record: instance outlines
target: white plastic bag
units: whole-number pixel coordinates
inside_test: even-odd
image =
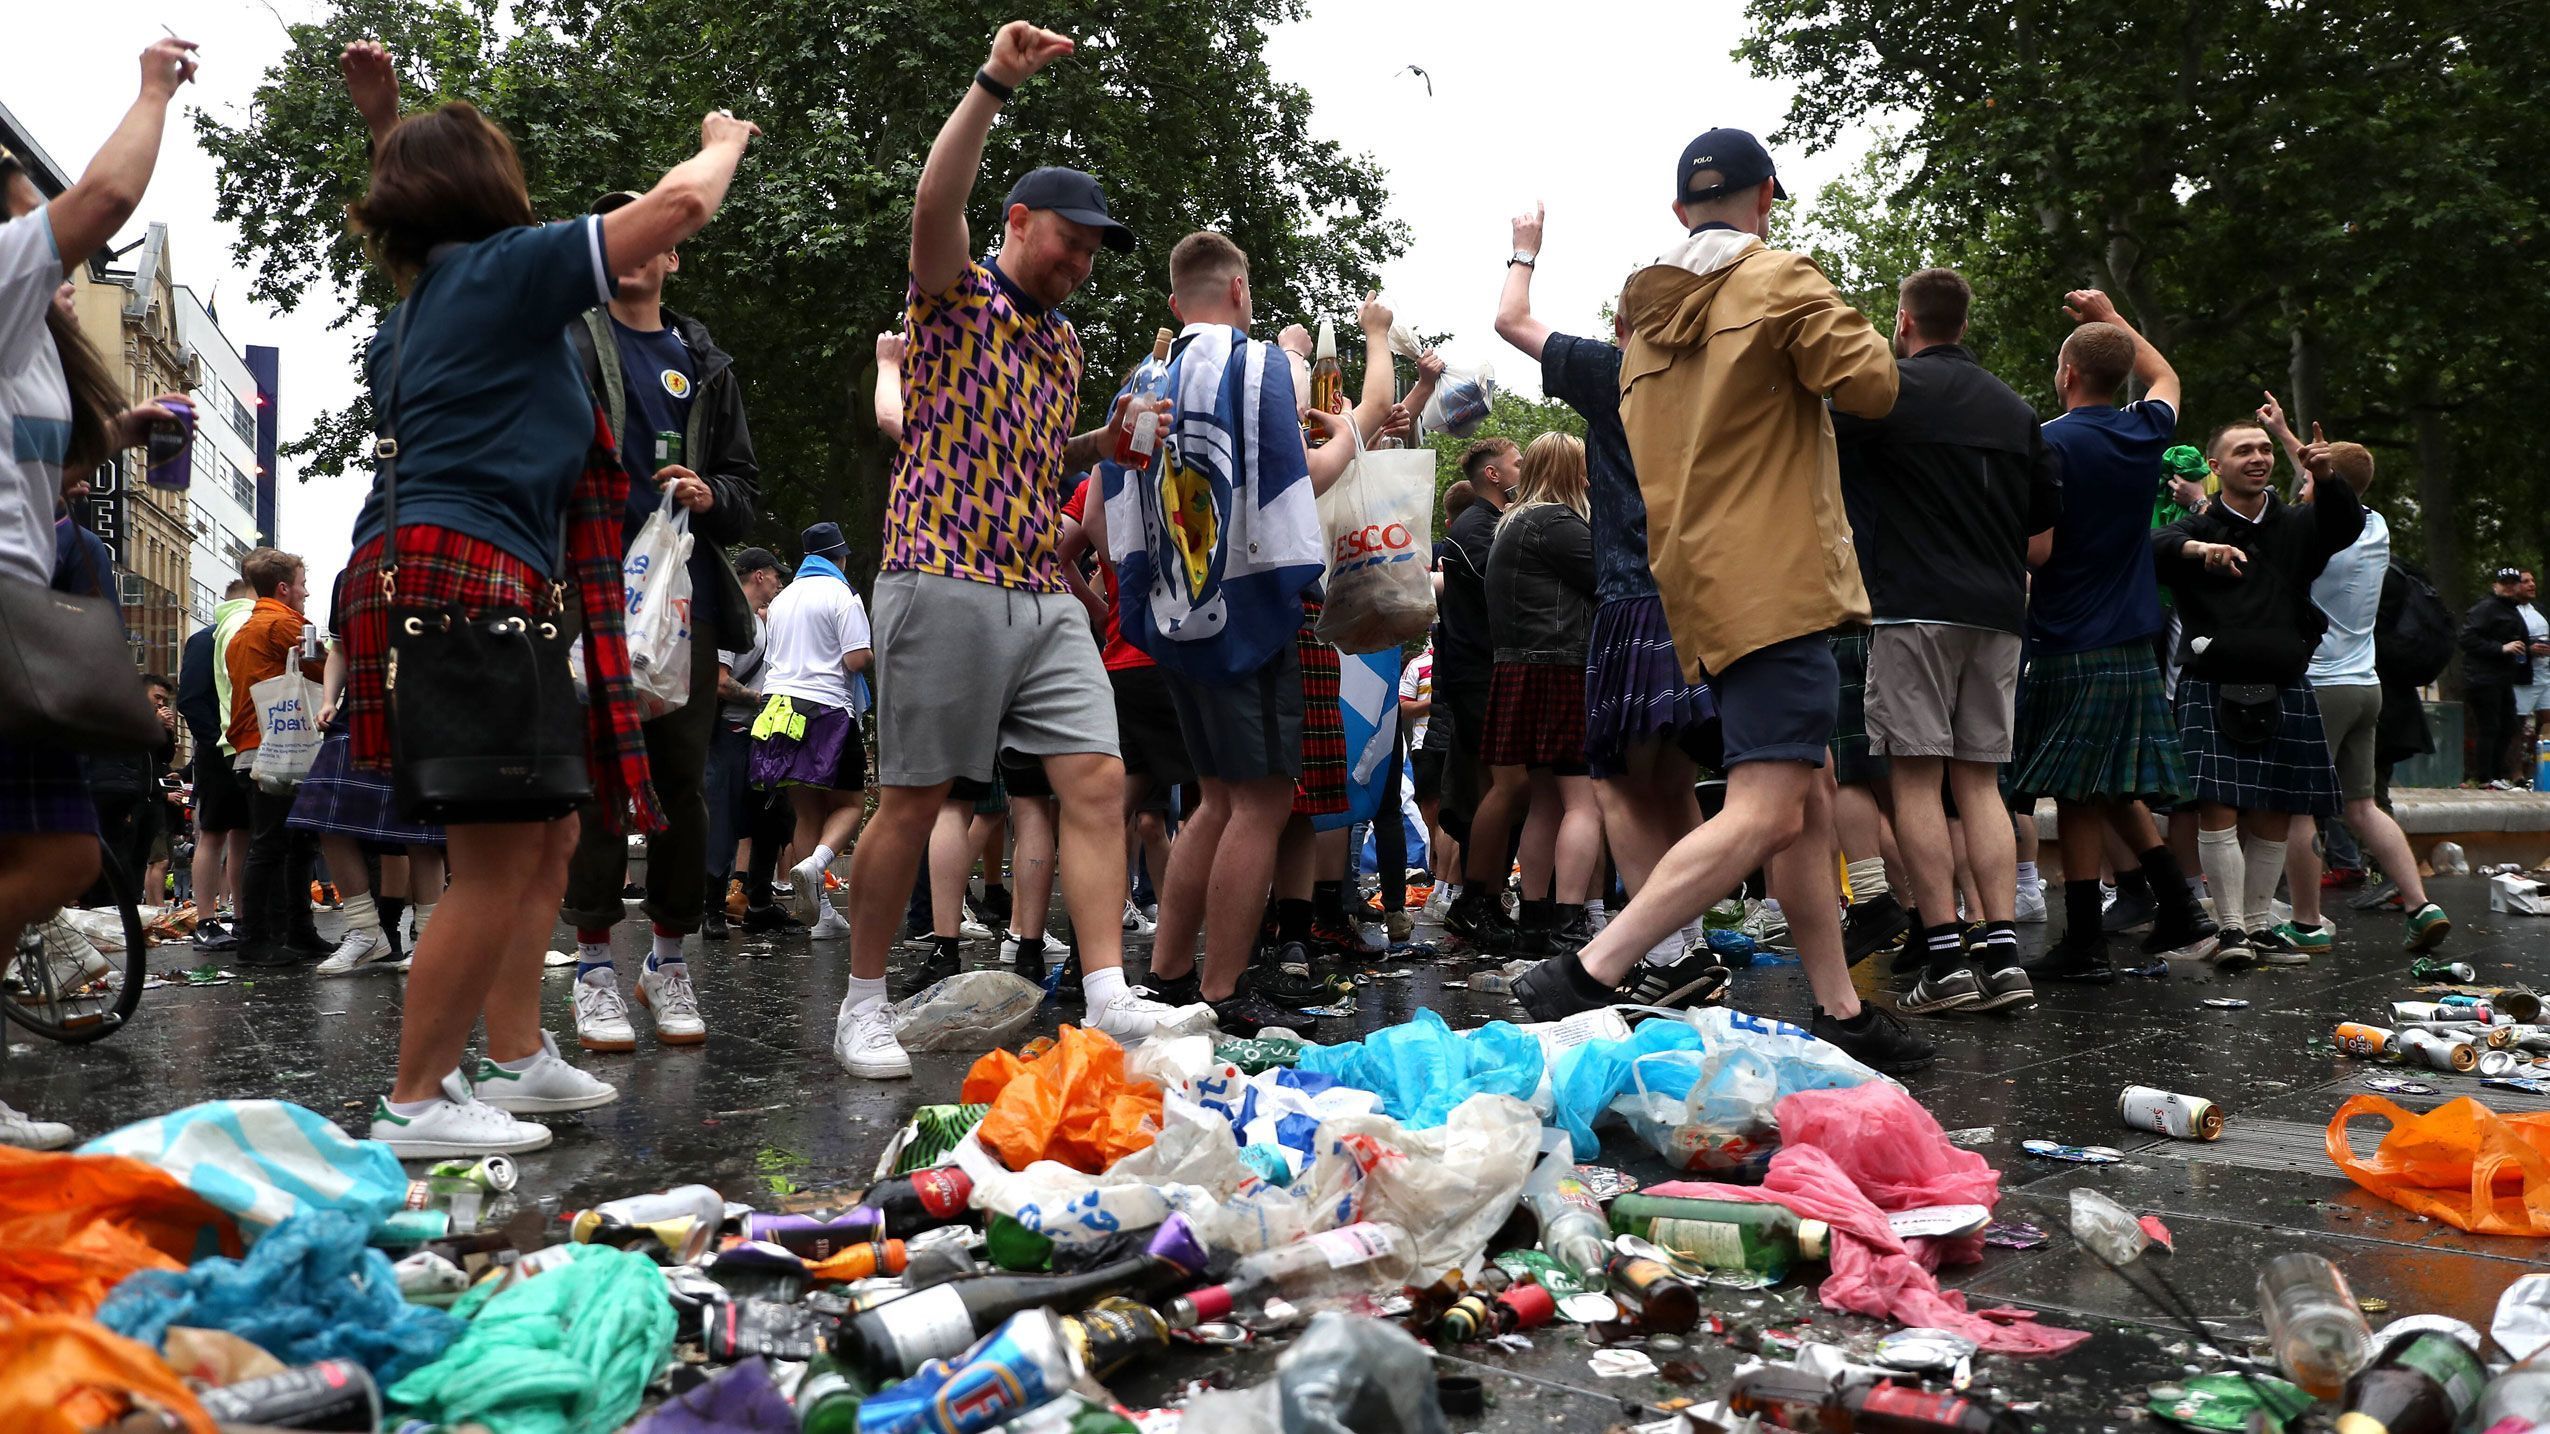
[[[1777,1102],[1800,1090],[1846,1088],[1886,1078],[1803,1028],[1719,1006],[1692,1010],[1687,1021],[1703,1037],[1701,1050],[1668,1050],[1640,1056],[1632,1062],[1633,1088],[1610,1106],[1676,1170],[1738,1172],[1758,1179],[1778,1147]]]
[[[1492,366],[1484,364],[1473,371],[1446,364],[1433,394],[1418,421],[1421,430],[1463,439],[1475,433],[1489,414],[1496,389]],[[1406,325],[1394,325],[1388,337],[1391,351],[1414,362],[1426,351]]]
[[[303,676],[297,666],[253,685],[249,693],[258,713],[262,736],[251,766],[251,774],[261,789],[273,794],[288,791],[306,778],[322,738],[316,714],[322,699],[321,685]]]
[[[947,977],[892,1005],[891,1018],[897,1040],[907,1051],[980,1051],[1007,1045],[1032,1018],[1044,998],[1043,989],[1008,971],[972,970]]]
[[[947,1158],[973,1179],[975,1208],[1003,1215],[1063,1246],[1094,1244],[1116,1231],[1156,1225],[1170,1213],[1184,1213],[1213,1250],[1247,1254],[1296,1240],[1308,1230],[1305,1206],[1292,1192],[1263,1180],[1241,1160],[1229,1123],[1172,1090],[1165,1095],[1161,1134],[1155,1144],[1125,1157],[1105,1174],[1092,1175],[1052,1161],[1035,1161],[1022,1171],[1010,1172],[971,1135],[958,1142]]]
[[[1427,559],[1430,554],[1436,467],[1432,452],[1420,448],[1366,449],[1358,429],[1355,433],[1357,456],[1337,482],[1317,500],[1328,549],[1323,606],[1315,628],[1318,639],[1350,655],[1384,651],[1424,637],[1435,617],[1435,601]]]
[[[650,721],[684,705],[690,693],[692,656],[691,610],[692,585],[687,563],[695,544],[685,511],[668,490],[660,507],[647,520],[623,560],[628,654],[643,718]]]
[[[1427,1284],[1453,1268],[1475,1272],[1489,1240],[1510,1215],[1537,1156],[1541,1125],[1528,1106],[1510,1096],[1481,1092],[1455,1106],[1441,1127],[1413,1131],[1382,1115],[1342,1115],[1326,1120],[1320,1128],[1320,1150],[1299,1186],[1319,1230],[1365,1220],[1398,1223],[1415,1237],[1416,1284]]]

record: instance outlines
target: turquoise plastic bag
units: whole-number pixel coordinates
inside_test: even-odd
[[[1683,1020],[1651,1020],[1635,1027],[1627,1040],[1591,1040],[1566,1051],[1559,1058],[1553,1083],[1554,1123],[1569,1132],[1576,1161],[1596,1160],[1602,1148],[1593,1128],[1614,1100],[1632,1088],[1633,1061],[1671,1051],[1694,1052],[1694,1076],[1701,1035]],[[1668,1080],[1658,1060],[1648,1063],[1648,1079],[1652,1087]],[[1682,1082],[1687,1090],[1691,1076]]]
[[[1331,1077],[1381,1097],[1382,1111],[1412,1130],[1440,1126],[1454,1107],[1475,1093],[1504,1094],[1529,1104],[1539,1084],[1544,1062],[1540,1044],[1531,1034],[1500,1020],[1468,1032],[1454,1033],[1434,1010],[1420,1009],[1413,1020],[1379,1030],[1362,1042],[1304,1047],[1297,1069]]]

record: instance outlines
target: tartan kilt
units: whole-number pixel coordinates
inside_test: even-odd
[[[1292,810],[1295,815],[1316,816],[1341,814],[1349,810],[1348,777],[1349,760],[1340,705],[1340,661],[1336,649],[1316,639],[1315,628],[1321,603],[1305,599],[1303,621],[1296,638],[1303,694],[1302,776],[1298,779]]]
[[[398,812],[393,784],[383,772],[359,769],[351,761],[351,738],[341,722],[327,733],[298,791],[287,824],[289,828],[390,845],[441,845],[447,841],[444,827],[405,820]]]
[[[2023,678],[2015,712],[2014,759],[2008,786],[2012,794],[2079,802],[2175,801],[2189,790],[2179,736],[2148,641],[2137,641],[2084,652],[2031,657]]]
[[[2218,682],[2182,675],[2178,693],[2178,720],[2182,746],[2196,799],[2245,811],[2282,812],[2330,819],[2341,811],[2341,796],[2315,696],[2306,682],[2281,686],[2277,729],[2266,742],[2254,746],[2238,745],[2220,730],[2217,710]]]
[[[1865,786],[1888,780],[1892,769],[1887,757],[1873,753],[1865,717],[1865,693],[1872,638],[1871,628],[1835,629],[1826,636],[1839,674],[1836,724],[1830,740],[1834,780],[1843,786]]]
[[[1571,663],[1496,662],[1492,671],[1480,760],[1490,766],[1578,769],[1585,767],[1585,676],[1583,666]]]
[[[1685,741],[1717,720],[1715,700],[1707,685],[1685,682],[1659,597],[1645,596],[1607,601],[1598,608],[1592,627],[1584,678],[1586,755],[1591,774],[1600,779],[1622,774],[1630,747],[1645,741]]]
[[[463,533],[431,525],[401,525],[397,591],[403,600],[429,606],[457,605],[468,618],[492,608],[515,607],[537,612],[549,607],[550,584],[539,572],[501,548]],[[390,712],[385,683],[391,604],[381,585],[383,540],[376,537],[357,548],[339,577],[332,617],[348,649],[347,686],[340,719],[349,734],[351,769],[385,773],[391,765]],[[449,700],[466,701],[469,694],[457,693]]]

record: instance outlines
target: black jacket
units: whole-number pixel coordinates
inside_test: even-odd
[[[1441,635],[1436,646],[1436,683],[1484,688],[1491,676],[1492,644],[1485,579],[1501,511],[1484,501],[1477,501],[1447,526],[1442,556],[1443,587],[1439,604]]]
[[[1539,503],[1524,509],[1510,510],[1498,527],[1486,576],[1486,606],[1495,662],[1584,665],[1595,607],[1595,571],[1591,530],[1584,518],[1558,503]]]
[[[708,511],[690,515],[695,544],[695,576],[715,582],[713,647],[739,651],[754,645],[753,616],[723,548],[746,539],[757,518],[758,470],[731,357],[716,345],[703,324],[668,307],[662,313],[667,324],[678,332],[700,364],[683,447],[687,463],[712,489],[716,501]],[[599,396],[613,433],[625,444],[634,440],[616,340],[611,337],[608,308],[595,308],[568,329],[592,391]]]
[[[2532,682],[2532,661],[2528,651],[2529,631],[2514,600],[2492,592],[2474,605],[2466,619],[2458,640],[2467,684],[2485,686],[2517,686]],[[2511,655],[2502,649],[2507,642],[2527,644],[2524,655]]]
[[[2151,539],[2159,580],[2173,589],[2182,630],[2181,660],[2186,674],[2211,681],[2289,684],[2303,681],[2326,624],[2326,617],[2311,601],[2309,588],[2331,557],[2349,547],[2362,532],[2364,509],[2344,482],[2318,483],[2312,503],[2290,506],[2271,491],[2255,524],[2230,510],[2224,499],[2154,532]],[[2217,573],[2182,553],[2190,541],[2237,547],[2247,559],[2240,577]]]
[[[216,751],[226,722],[219,711],[213,661],[214,627],[206,624],[188,637],[182,648],[175,707],[192,735],[194,751]]]

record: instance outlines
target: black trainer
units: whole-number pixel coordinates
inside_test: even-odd
[[[1605,987],[1585,970],[1577,953],[1567,952],[1543,961],[1521,973],[1512,983],[1511,994],[1537,1022],[1557,1021],[1582,1012],[1620,1003],[1624,998],[1619,991]]]
[[[923,970],[927,981],[934,982],[956,975],[964,969],[964,965],[959,940],[952,938],[934,938],[924,962]]]
[[[2405,904],[2397,882],[2386,879],[2377,884],[2370,886],[2349,900],[2350,908],[2358,910],[2382,910],[2405,911]]]
[[[2151,934],[2144,940],[2142,948],[2146,955],[2179,957],[2189,959],[2212,959],[2225,941],[2238,933],[2232,929],[2221,928],[2191,900],[2186,907],[2174,914],[2165,914],[2155,921]]]
[[[703,940],[723,941],[730,939],[732,933],[727,915],[721,905],[713,905],[704,912],[699,933]]]
[[[2021,962],[2023,971],[2036,978],[2082,984],[2113,984],[2118,978],[2118,973],[2109,957],[2105,938],[2100,935],[2084,933],[2077,936],[2067,931],[2064,937],[2035,960]]]
[[[1843,921],[1844,949],[1847,963],[1855,967],[1874,953],[1899,947],[1912,931],[1912,919],[1892,892],[1849,906]]]
[[[1513,948],[1517,935],[1514,925],[1493,897],[1466,892],[1446,913],[1445,929],[1475,949],[1490,954],[1505,954]]]
[[[2207,958],[2219,969],[2229,971],[2247,970],[2256,964],[2257,954],[2249,934],[2239,928],[2226,926],[2219,928],[2213,949]]]
[[[1079,998],[1084,994],[1083,970],[1081,955],[1075,943],[1056,971],[1053,994],[1066,999]]]
[[[1986,997],[1979,976],[1966,960],[1960,959],[1959,963],[1945,971],[1926,968],[1912,989],[1898,1000],[1898,1009],[1907,1015],[1943,1015],[1978,1008]]]
[[[1316,1025],[1316,1019],[1270,1002],[1254,988],[1256,972],[1244,977],[1233,996],[1223,1001],[1209,1003],[1222,1034],[1245,1038],[1254,1036],[1265,1027],[1286,1027],[1306,1036]]]
[[[1704,946],[1699,946],[1674,961],[1661,964],[1641,962],[1618,995],[1620,1003],[1667,1008],[1692,1008],[1723,1003],[1732,973]]]
[[[1936,1052],[1929,1042],[1907,1029],[1894,1015],[1874,1006],[1863,1006],[1860,1016],[1850,1023],[1839,1020],[1819,1007],[1814,1010],[1809,1031],[1816,1037],[1831,1043],[1857,1061],[1884,1074],[1899,1075],[1925,1070],[1936,1062]]]
[[[1299,942],[1279,946],[1272,958],[1253,965],[1247,975],[1249,986],[1268,1002],[1297,1011],[1332,1005],[1339,999],[1339,993],[1330,982],[1315,975],[1309,950]]]
[[[764,903],[759,905],[748,905],[742,920],[744,930],[751,934],[756,934],[805,929],[777,903]],[[918,934],[919,939],[927,942],[930,934],[925,926]]]
[[[2137,888],[2119,888],[2113,901],[2105,907],[2102,917],[2102,929],[2109,934],[2119,934],[2137,930],[2153,923],[2159,912],[2159,903],[2147,883]]]
[[[1202,1001],[1200,990],[1200,967],[1191,967],[1187,973],[1172,979],[1148,974],[1142,983],[1130,987],[1134,994],[1172,1006],[1192,1005]]]

